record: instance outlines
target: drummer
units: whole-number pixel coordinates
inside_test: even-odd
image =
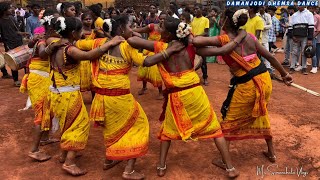
[[[16,22],[13,16],[14,10],[14,9],[11,3],[7,2],[0,2],[0,30],[1,40],[4,44],[5,49],[6,53],[9,50],[23,45],[22,36],[27,34],[23,32],[19,32],[17,26]],[[14,79],[14,84],[16,87],[20,87],[21,83],[18,79],[18,71],[12,71],[13,81]],[[1,70],[2,74],[3,74],[2,78],[4,79],[8,79],[12,78],[8,73],[5,66]]]

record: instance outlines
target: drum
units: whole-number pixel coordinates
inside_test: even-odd
[[[197,70],[201,67],[203,60],[201,56],[197,55],[196,54],[194,61],[194,69]]]
[[[32,54],[32,51],[34,50],[31,49],[26,45],[22,46],[21,46],[14,49],[10,50],[4,54],[4,58],[7,64],[10,68],[10,69],[14,70],[18,70],[26,66],[26,65]]]
[[[5,66],[5,62],[4,58],[2,54],[0,54],[0,69],[4,67]]]

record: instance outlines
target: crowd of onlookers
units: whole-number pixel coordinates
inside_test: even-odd
[[[247,23],[243,28],[248,32],[253,33],[266,49],[272,53],[281,52],[285,52],[285,58],[281,65],[290,66],[290,74],[300,70],[303,74],[308,74],[307,68],[308,62],[303,52],[304,46],[312,44],[316,49],[316,54],[312,59],[312,66],[311,73],[316,73],[319,66],[320,50],[320,39],[319,35],[320,29],[320,24],[319,7],[302,7],[290,6],[285,8],[281,8],[280,13],[276,13],[280,10],[276,7],[260,7],[245,7],[249,10],[250,17]],[[174,2],[170,2],[169,6],[165,10],[161,10],[158,4],[151,4],[143,11],[137,11],[132,7],[117,8],[111,7],[107,8],[103,8],[102,4],[95,4],[88,7],[82,6],[81,2],[76,2],[72,3],[68,3],[78,18],[80,18],[82,13],[91,11],[95,26],[104,20],[123,14],[127,15],[132,28],[143,27],[152,23],[159,24],[159,17],[161,13],[165,13],[166,15],[178,18],[192,26],[194,35],[217,36],[224,31],[220,29],[224,22],[220,21],[222,9],[216,6],[209,8],[205,8],[200,4],[196,4],[191,7],[184,5],[180,7]],[[1,12],[1,40],[4,42],[6,51],[22,45],[21,37],[29,38],[33,36],[33,32],[35,28],[41,26],[39,18],[42,14],[45,8],[36,4],[28,5],[23,9],[19,3],[16,7],[12,7],[13,12],[10,14],[5,12]],[[208,84],[207,80],[208,76],[206,62],[224,62],[218,57],[201,57],[207,61],[204,61],[201,67],[205,84]],[[262,59],[272,76],[274,71],[270,64],[263,57]],[[18,79],[17,72],[12,72],[16,86],[20,85]],[[11,78],[4,67],[2,68],[3,78]],[[283,40],[282,47],[277,47],[275,42],[280,39]],[[15,23],[5,23],[7,17]],[[301,28],[301,24],[307,24],[307,26]],[[11,32],[12,28],[15,29],[15,33]],[[61,12],[57,12],[57,17]]]

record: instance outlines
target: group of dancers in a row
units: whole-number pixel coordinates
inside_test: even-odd
[[[157,69],[165,85],[163,110],[160,119],[162,123],[157,137],[161,141],[160,160],[156,166],[158,176],[165,176],[167,169],[166,160],[169,148],[172,140],[181,140],[185,141],[207,139],[213,139],[221,155],[221,160],[212,160],[213,164],[224,169],[229,178],[234,178],[240,175],[234,166],[229,150],[229,142],[233,140],[252,139],[265,139],[268,149],[264,154],[270,162],[275,162],[276,158],[272,142],[267,106],[271,93],[272,85],[269,73],[256,54],[265,57],[280,73],[284,81],[288,85],[292,82],[292,78],[272,55],[258,42],[254,36],[239,28],[248,21],[248,13],[245,9],[237,10],[231,7],[224,12],[222,27],[226,34],[214,37],[193,37],[190,26],[176,19],[163,14],[159,25],[150,25],[143,30],[151,34],[156,34],[160,37],[154,41],[142,39],[128,25],[129,20],[127,16],[118,16],[104,23],[102,32],[109,34],[110,38],[95,38],[95,31],[86,29],[89,25],[75,17],[54,17],[50,10],[45,11],[41,21],[46,31],[44,37],[35,37],[30,46],[34,47],[34,54],[28,65],[29,71],[23,79],[21,91],[28,91],[35,113],[36,132],[32,149],[29,153],[30,157],[39,161],[45,161],[50,159],[49,155],[39,149],[39,144],[43,133],[59,128],[61,134],[60,145],[62,152],[59,159],[62,164],[62,169],[74,176],[83,175],[87,172],[77,166],[75,160],[78,152],[85,149],[88,139],[91,119],[97,125],[104,128],[103,134],[106,150],[106,157],[103,166],[105,170],[112,168],[125,159],[127,163],[122,175],[123,179],[143,179],[145,175],[134,170],[136,159],[146,154],[148,150],[149,136],[149,128],[148,119],[143,109],[130,92],[129,72],[134,64],[143,67],[151,67]],[[221,110],[223,121],[218,119],[200,82],[200,78],[193,68],[193,61],[196,54],[203,56],[214,56],[221,55],[229,67],[233,77],[231,82],[233,86],[230,90]],[[86,109],[81,94],[85,81],[89,81],[88,89],[95,93],[89,115]],[[83,15],[84,22],[90,16]],[[144,49],[144,53],[139,53],[139,49]]]

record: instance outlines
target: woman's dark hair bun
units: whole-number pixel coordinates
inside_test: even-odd
[[[248,17],[246,14],[243,14],[239,16],[236,25],[233,21],[233,16],[237,10],[240,10],[237,8],[231,7],[225,10],[225,17],[227,17],[231,27],[234,30],[238,30],[239,28],[247,23]]]

